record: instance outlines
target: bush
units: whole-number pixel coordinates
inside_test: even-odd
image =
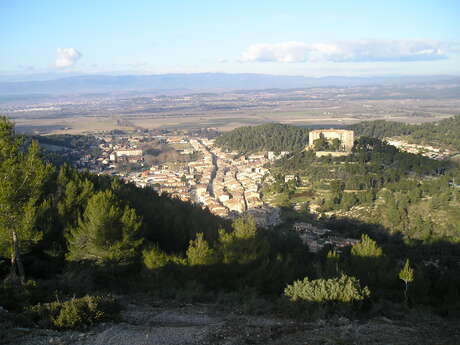
[[[370,296],[370,292],[367,287],[361,288],[359,280],[353,277],[343,274],[340,278],[320,279],[310,281],[307,277],[302,280],[295,281],[292,285],[289,285],[285,288],[284,293],[292,302],[303,301],[313,303],[350,303],[363,300]]]
[[[29,306],[34,303],[37,303],[41,298],[41,290],[35,280],[29,280],[22,286],[16,284],[8,281],[3,282],[0,287],[0,305],[10,311],[20,311],[24,308]]]
[[[79,329],[103,321],[111,320],[117,317],[120,311],[120,306],[116,300],[112,297],[94,296],[87,296],[80,298],[72,298],[71,300],[63,302],[56,301],[51,303],[39,304],[28,308],[25,314],[33,321],[37,323],[42,327],[49,327],[60,330],[67,329]]]
[[[147,269],[151,270],[155,270],[160,269],[168,265],[173,264],[186,265],[186,260],[180,257],[174,255],[170,255],[164,252],[156,246],[155,246],[148,250],[144,250],[143,253],[144,264]]]

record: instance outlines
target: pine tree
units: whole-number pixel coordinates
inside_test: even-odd
[[[320,137],[313,142],[314,149],[317,151],[326,151],[331,149],[329,141],[326,139],[322,133],[320,133]]]
[[[412,282],[414,279],[414,271],[410,266],[409,258],[408,260],[407,258],[403,267],[399,273],[399,278],[405,283],[404,296],[406,305],[407,303],[407,296],[408,284]]]
[[[326,257],[325,270],[325,274],[330,277],[337,276],[339,273],[339,268],[340,254],[335,250],[329,250]]]
[[[214,250],[210,247],[208,243],[204,238],[203,233],[196,233],[196,239],[190,241],[189,246],[186,252],[188,263],[193,266],[198,265],[209,265],[215,263],[215,255]]]
[[[0,117],[0,249],[11,258],[11,277],[14,281],[19,276],[21,283],[25,283],[25,274],[20,255],[25,252],[42,238],[42,232],[35,224],[37,216],[43,210],[45,203],[41,203],[42,190],[46,179],[52,168],[41,160],[37,142],[33,141],[29,147],[25,149],[23,140],[15,134],[13,124],[5,117]]]
[[[67,166],[62,166],[59,172],[58,179],[59,191],[58,198],[59,198],[56,206],[58,214],[64,233],[68,233],[70,230],[78,225],[78,218],[84,211],[87,205],[88,200],[94,193],[94,184],[79,174],[78,174]]]
[[[219,254],[223,263],[233,263],[246,264],[261,258],[267,255],[269,251],[269,244],[266,238],[260,237],[254,218],[249,217],[235,219],[232,225],[233,231],[227,233],[224,229],[219,230]]]
[[[83,216],[78,222],[78,226],[71,231],[68,237],[69,247],[69,252],[67,258],[72,261],[87,260],[92,260],[100,263],[109,262],[130,262],[137,254],[137,250],[143,241],[139,237],[139,230],[141,226],[141,220],[136,214],[135,210],[126,206],[123,208],[120,203],[111,191],[102,191],[93,195],[89,200]]]
[[[382,250],[373,239],[372,239],[366,234],[362,234],[361,239],[361,241],[352,246],[351,253],[352,255],[360,257],[368,257],[366,258],[373,257],[378,257],[382,256]]]
[[[382,277],[386,272],[384,268],[386,263],[382,250],[375,241],[365,234],[362,234],[361,241],[352,246],[351,251],[350,271],[373,290],[380,284],[383,278]]]

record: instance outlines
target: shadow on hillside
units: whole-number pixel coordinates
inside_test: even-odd
[[[332,217],[319,219],[314,215],[289,209],[291,224],[284,224],[283,229],[291,229],[294,221],[306,221],[320,228],[330,229],[334,235],[359,239],[362,234],[367,234],[376,241],[383,251],[383,255],[379,258],[367,257],[353,258],[350,252],[350,247],[341,249],[342,256],[340,264],[342,270],[357,277],[376,291],[379,298],[385,298],[396,301],[401,299],[401,287],[404,283],[398,277],[400,271],[405,260],[409,259],[414,271],[414,281],[409,284],[408,296],[410,305],[426,305],[436,308],[442,313],[460,315],[460,244],[441,239],[431,241],[407,240],[401,232],[392,233],[382,225],[368,223],[348,217]],[[317,256],[324,258],[332,247],[326,246]]]
[[[315,226],[331,229],[335,235],[359,239],[363,233],[376,240],[383,251],[383,255],[377,257],[365,256],[357,257],[351,254],[350,247],[341,248],[339,257],[332,260],[326,256],[331,248],[327,246],[314,255],[300,241],[289,224],[261,232],[270,245],[270,249],[253,260],[241,260],[242,256],[250,257],[254,239],[238,239],[232,245],[232,253],[237,253],[234,260],[206,265],[191,266],[185,263],[169,262],[156,269],[147,270],[141,261],[126,265],[113,264],[99,265],[90,262],[68,263],[62,271],[52,278],[46,272],[47,258],[40,257],[41,265],[37,265],[36,257],[29,255],[25,258],[26,270],[32,279],[48,279],[42,286],[48,290],[70,295],[82,295],[99,291],[115,293],[151,293],[158,296],[175,299],[179,296],[187,296],[185,300],[198,301],[223,293],[239,293],[275,299],[279,298],[287,285],[308,276],[310,280],[338,278],[343,273],[357,278],[363,286],[370,287],[371,299],[368,304],[350,302],[294,303],[283,302],[287,310],[305,310],[317,307],[336,310],[359,309],[385,300],[402,306],[404,301],[404,283],[397,277],[405,260],[409,259],[414,271],[414,281],[409,284],[407,305],[412,306],[424,306],[433,308],[443,315],[459,315],[460,307],[460,244],[441,241],[430,243],[413,242],[406,243],[401,233],[391,234],[380,225],[371,224],[348,218],[317,219],[312,215],[299,213],[299,220],[312,222]]]

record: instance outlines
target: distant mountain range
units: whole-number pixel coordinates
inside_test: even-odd
[[[281,89],[319,87],[341,87],[375,85],[398,85],[414,83],[430,83],[434,82],[453,83],[460,83],[460,77],[456,76],[396,76],[374,77],[345,77],[335,76],[318,78],[299,76],[285,76],[258,74],[198,73],[194,74],[131,75],[110,76],[106,75],[87,75],[73,76],[51,80],[21,81],[0,81],[0,95],[52,94],[57,95],[91,93],[159,92],[164,93],[175,91],[193,92],[268,89],[277,88]]]

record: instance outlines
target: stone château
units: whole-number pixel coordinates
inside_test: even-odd
[[[313,130],[309,132],[309,147],[312,148],[314,147],[314,141],[320,138],[321,134],[328,140],[339,139],[344,151],[351,151],[353,147],[354,141],[354,133],[352,130],[334,129],[321,129],[317,130]]]

